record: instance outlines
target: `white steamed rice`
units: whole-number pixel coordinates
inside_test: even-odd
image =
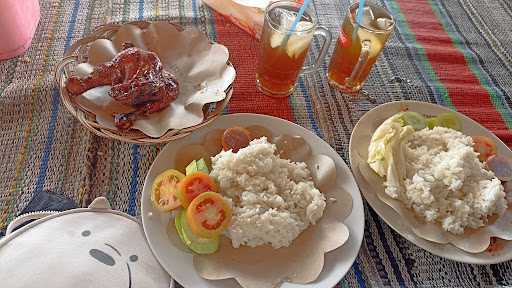
[[[324,195],[314,187],[310,174],[305,163],[297,163],[276,157],[276,146],[268,142],[267,138],[263,137],[252,141],[248,147],[240,149],[236,154],[231,151],[223,151],[212,159],[212,170],[211,175],[219,182],[221,193],[232,202],[233,210],[233,220],[225,235],[231,238],[233,247],[244,245],[252,247],[269,244],[275,249],[289,246],[296,237],[311,224],[315,224],[323,214],[326,204]]]
[[[494,176],[493,172],[486,170],[478,159],[478,154],[474,152],[472,138],[452,129],[439,127],[432,129],[425,129],[415,132],[408,141],[406,151],[407,175],[404,182],[405,190],[399,196],[404,203],[427,221],[439,222],[444,230],[461,235],[466,227],[476,228],[486,225],[487,220],[490,215],[503,213],[507,206],[504,191],[500,181]]]

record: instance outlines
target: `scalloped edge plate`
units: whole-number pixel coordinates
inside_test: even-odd
[[[351,214],[342,222],[349,228],[350,236],[344,245],[326,254],[323,270],[316,280],[308,284],[283,283],[281,288],[320,287],[330,288],[340,281],[349,270],[356,258],[364,236],[364,210],[361,195],[350,169],[336,151],[320,138],[308,130],[298,125],[282,119],[270,116],[246,113],[239,113],[219,117],[215,122],[200,130],[196,131],[187,137],[168,144],[164,147],[153,163],[146,177],[141,200],[141,208],[143,227],[150,246],[157,259],[167,272],[178,282],[185,287],[240,287],[234,279],[216,280],[208,280],[201,278],[194,268],[192,254],[183,251],[171,244],[165,228],[166,224],[170,217],[166,215],[162,220],[163,215],[153,208],[150,201],[150,190],[152,179],[160,172],[172,165],[176,147],[181,147],[186,144],[199,143],[204,135],[213,129],[231,127],[235,125],[247,126],[252,125],[259,125],[269,128],[274,134],[285,134],[302,136],[311,146],[313,154],[325,154],[334,160],[337,170],[338,185],[352,197],[353,204]]]
[[[354,176],[364,197],[370,205],[385,222],[398,233],[405,238],[421,248],[435,255],[448,259],[464,263],[479,264],[494,264],[506,261],[512,259],[512,241],[507,241],[501,250],[492,253],[488,252],[476,253],[472,253],[466,252],[450,244],[440,244],[426,240],[417,236],[397,212],[387,204],[380,200],[372,188],[367,185],[364,177],[360,171],[359,166],[361,163],[365,164],[365,160],[361,159],[359,152],[360,149],[367,149],[373,131],[386,119],[404,109],[404,108],[427,115],[435,115],[445,112],[454,112],[460,117],[462,124],[462,131],[469,135],[483,135],[492,139],[496,142],[498,149],[498,154],[505,155],[512,158],[512,152],[501,140],[488,130],[470,118],[462,114],[440,105],[416,101],[399,101],[383,104],[376,107],[365,114],[357,123],[352,132],[349,147],[349,155],[351,166],[354,172]]]

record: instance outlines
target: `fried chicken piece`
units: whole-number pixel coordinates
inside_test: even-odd
[[[79,95],[90,89],[100,86],[107,85],[114,85],[131,82],[136,79],[145,79],[158,78],[163,69],[162,65],[155,53],[140,50],[129,43],[123,43],[123,49],[111,62],[98,65],[89,76],[82,78],[74,76],[69,77],[66,86],[68,92],[72,95]]]
[[[118,85],[110,91],[111,95],[115,100],[127,105],[130,105],[137,108],[134,112],[129,113],[117,114],[114,118],[116,127],[120,129],[127,129],[131,127],[134,120],[141,116],[146,116],[149,114],[157,112],[169,106],[177,97],[179,87],[176,79],[172,74],[164,72],[161,79],[156,84],[154,81],[138,82],[132,82],[129,88],[125,85]]]
[[[134,81],[113,86],[109,94],[113,98],[117,101],[125,105],[136,106],[147,102],[156,101],[165,98],[164,102],[168,102],[168,105],[173,99],[171,94],[177,94],[178,86],[176,78],[168,72],[162,71],[161,76],[157,79]]]
[[[177,80],[174,75],[163,70],[162,64],[155,53],[141,50],[128,43],[124,43],[122,51],[109,63],[98,65],[89,76],[82,78],[75,76],[70,76],[66,84],[66,88],[69,93],[74,96],[81,94],[88,90],[99,86],[108,85],[112,86],[109,96],[120,103],[134,107],[135,111],[127,114],[114,115],[116,126],[120,129],[126,129],[130,128],[138,117],[147,115],[161,110],[167,107],[170,103],[176,99],[179,92],[179,85]]]

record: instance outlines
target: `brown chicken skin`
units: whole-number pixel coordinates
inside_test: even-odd
[[[134,121],[137,119],[159,111],[167,107],[176,99],[179,92],[179,84],[175,76],[168,72],[164,71],[161,62],[155,53],[141,50],[128,43],[125,43],[121,52],[110,62],[96,66],[91,74],[82,78],[75,76],[69,77],[66,86],[68,93],[73,96],[79,95],[90,89],[101,86],[108,85],[112,86],[109,95],[115,100],[125,105],[133,107],[135,111],[125,114],[113,114],[116,127],[123,130],[132,127]]]

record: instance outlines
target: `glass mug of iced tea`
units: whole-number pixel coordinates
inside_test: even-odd
[[[301,4],[294,1],[275,1],[268,6],[265,12],[265,19],[261,39],[259,61],[256,75],[257,85],[258,89],[267,95],[275,97],[285,97],[289,95],[294,91],[297,78],[301,72],[310,72],[316,70],[319,65],[324,58],[331,42],[331,34],[327,29],[319,25],[316,17],[310,9],[306,8],[305,12],[293,31],[293,23],[298,14]],[[307,67],[303,67],[304,61],[308,51],[314,35],[318,35],[324,39],[318,56],[312,65]]]
[[[329,83],[343,92],[350,93],[355,93],[360,90],[372,67],[383,48],[394,27],[394,21],[392,16],[388,11],[381,7],[371,4],[365,5],[362,20],[357,30],[355,27],[355,21],[359,3],[355,3],[351,5],[342,25],[337,44],[328,69],[328,75]]]

